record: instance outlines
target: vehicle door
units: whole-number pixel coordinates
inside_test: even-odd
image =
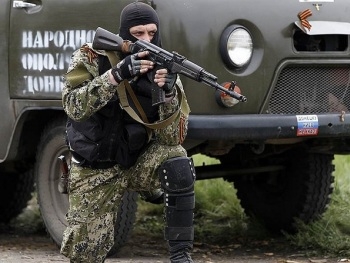
[[[99,25],[115,32],[117,28],[118,17],[121,9],[128,1],[106,0],[29,0],[25,1],[17,0],[12,0],[10,19],[10,67],[11,71],[10,78],[10,94],[11,98],[45,99],[61,99],[62,76],[66,71],[73,51],[86,42],[91,42],[94,36],[94,32]]]

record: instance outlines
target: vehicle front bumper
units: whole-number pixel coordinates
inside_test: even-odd
[[[306,137],[341,137],[350,136],[350,113],[344,113],[321,114],[299,115],[258,114],[234,115],[190,115],[189,122],[189,127],[187,139],[194,140],[259,140],[276,139]]]

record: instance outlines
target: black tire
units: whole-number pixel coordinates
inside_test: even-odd
[[[137,202],[138,195],[134,192],[126,192],[123,197],[121,204],[119,207],[117,215],[117,221],[115,225],[114,241],[114,245],[110,251],[108,256],[116,255],[119,250],[127,241],[133,227],[136,218]]]
[[[289,232],[295,232],[295,218],[299,219],[305,223],[309,223],[323,214],[326,209],[333,191],[333,187],[334,177],[333,178],[334,166],[332,163],[334,156],[330,154],[311,153],[304,149],[298,148],[277,156],[273,156],[260,161],[260,164],[271,165],[281,165],[285,168],[281,171],[238,177],[234,179],[234,185],[237,190],[237,195],[241,202],[242,206],[248,215],[252,215],[258,219],[270,230],[274,232],[278,232],[282,230]]]
[[[65,215],[68,210],[68,195],[59,193],[58,188],[58,181],[60,177],[60,165],[58,157],[63,154],[69,161],[69,151],[65,143],[64,137],[65,133],[65,120],[61,119],[49,124],[43,132],[38,148],[36,162],[35,166],[36,182],[38,197],[38,202],[41,214],[48,233],[54,242],[60,247],[63,237],[63,233],[67,225]],[[124,196],[117,215],[115,238],[115,243],[110,253],[116,253],[126,242],[135,220],[135,213],[137,209],[137,194],[133,192],[127,192]]]
[[[33,170],[30,170],[24,173],[13,173],[1,174],[0,179],[0,217],[0,222],[7,223],[14,218],[16,218],[27,206],[28,201],[32,198],[32,193],[34,190],[34,181]]]

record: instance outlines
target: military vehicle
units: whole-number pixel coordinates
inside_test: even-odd
[[[350,50],[349,46],[350,20],[348,13],[348,0],[233,1],[229,0],[153,0],[147,2],[156,9],[160,17],[163,48],[169,51],[176,51],[216,76],[221,85],[234,80],[248,100],[240,103],[198,82],[182,77],[191,108],[189,131],[184,145],[191,156],[199,153],[219,159],[221,164],[197,167],[197,179],[223,178],[234,185],[242,206],[247,213],[260,219],[271,230],[292,230],[295,217],[307,223],[321,215],[325,211],[333,189],[334,154],[348,154],[350,150]],[[0,12],[0,78],[2,87],[0,91],[0,111],[2,116],[0,126],[0,220],[6,222],[19,214],[29,199],[35,182],[41,214],[49,234],[56,243],[60,245],[66,224],[65,215],[68,205],[68,197],[59,193],[57,187],[61,172],[58,158],[61,154],[70,157],[64,139],[66,117],[61,104],[62,77],[66,71],[72,52],[86,42],[92,42],[97,26],[117,33],[120,10],[132,0],[67,0],[53,1],[31,0],[3,0]],[[124,244],[135,217],[137,195],[131,192],[125,194],[118,216],[116,239],[116,249]]]

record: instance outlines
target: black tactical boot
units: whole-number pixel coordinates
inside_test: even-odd
[[[170,257],[171,263],[192,263],[193,261],[190,255],[193,245],[194,232],[193,225],[193,212],[195,204],[194,191],[195,173],[193,163],[191,159],[186,157],[178,157],[167,160],[160,166],[159,171],[160,180],[164,191],[165,217],[165,239],[168,240]]]
[[[173,242],[169,241],[169,247],[170,257],[171,263],[193,263],[193,261],[191,257],[189,252],[192,250],[192,242],[188,242],[188,244],[187,244],[184,242],[183,242],[179,244],[173,244],[176,242]]]

